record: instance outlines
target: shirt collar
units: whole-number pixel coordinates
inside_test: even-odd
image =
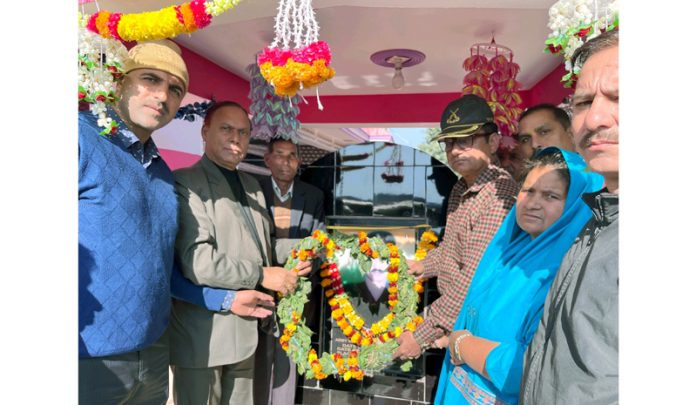
[[[114,143],[118,145],[123,149],[128,151],[133,156],[146,168],[150,165],[155,158],[160,158],[160,153],[152,137],[147,140],[145,144],[140,143],[139,138],[132,132],[118,115],[112,108],[108,108],[107,113],[118,125],[116,133],[107,136],[111,138]]]
[[[291,184],[289,188],[287,193],[283,195],[280,193],[282,193],[274,178],[271,175],[272,185],[274,193],[279,200],[284,203],[285,202],[292,197],[294,185],[294,180]]]

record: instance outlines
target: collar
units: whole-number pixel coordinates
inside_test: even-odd
[[[467,188],[466,192],[477,192],[481,190],[485,185],[495,180],[501,176],[505,175],[510,176],[505,170],[493,164],[489,164],[478,176],[474,182],[474,184]],[[463,181],[463,177],[459,180]]]
[[[608,225],[618,219],[619,213],[619,198],[618,194],[610,193],[606,187],[596,192],[583,194],[582,198],[586,204],[590,207],[595,218],[601,225]]]
[[[274,193],[279,200],[283,203],[292,198],[294,185],[294,180],[293,182],[290,186],[287,193],[283,195],[281,195],[281,191],[274,178],[271,175],[272,186]]]
[[[130,153],[146,168],[150,165],[155,158],[160,158],[159,150],[151,136],[143,145],[139,139],[127,126],[114,110],[109,107],[106,112],[111,118],[117,122],[118,126],[116,133],[111,135],[107,135],[114,143]]]

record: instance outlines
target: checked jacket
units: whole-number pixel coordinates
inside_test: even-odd
[[[433,341],[451,331],[460,311],[479,262],[490,241],[515,202],[519,186],[506,171],[496,165],[489,165],[477,178],[472,186],[468,187],[463,178],[456,183],[451,192],[445,232],[442,242],[436,249],[432,250],[422,262],[424,269],[423,278],[437,277],[437,287],[441,296],[430,304],[426,319],[414,332],[415,339],[420,346],[431,345]]]

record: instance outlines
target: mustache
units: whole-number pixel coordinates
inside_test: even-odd
[[[589,147],[593,141],[597,140],[601,140],[618,141],[618,132],[614,129],[604,129],[597,131],[592,131],[585,134],[581,139],[578,146],[584,149]]]
[[[155,107],[156,108],[161,110],[164,115],[168,115],[169,113],[169,109],[167,104],[162,102],[157,101],[154,105]]]

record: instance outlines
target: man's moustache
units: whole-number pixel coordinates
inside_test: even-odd
[[[617,138],[612,130],[604,130],[600,131],[596,131],[590,132],[583,136],[581,140],[580,145],[583,149],[589,147],[593,141],[598,140],[610,140],[614,141]]]

